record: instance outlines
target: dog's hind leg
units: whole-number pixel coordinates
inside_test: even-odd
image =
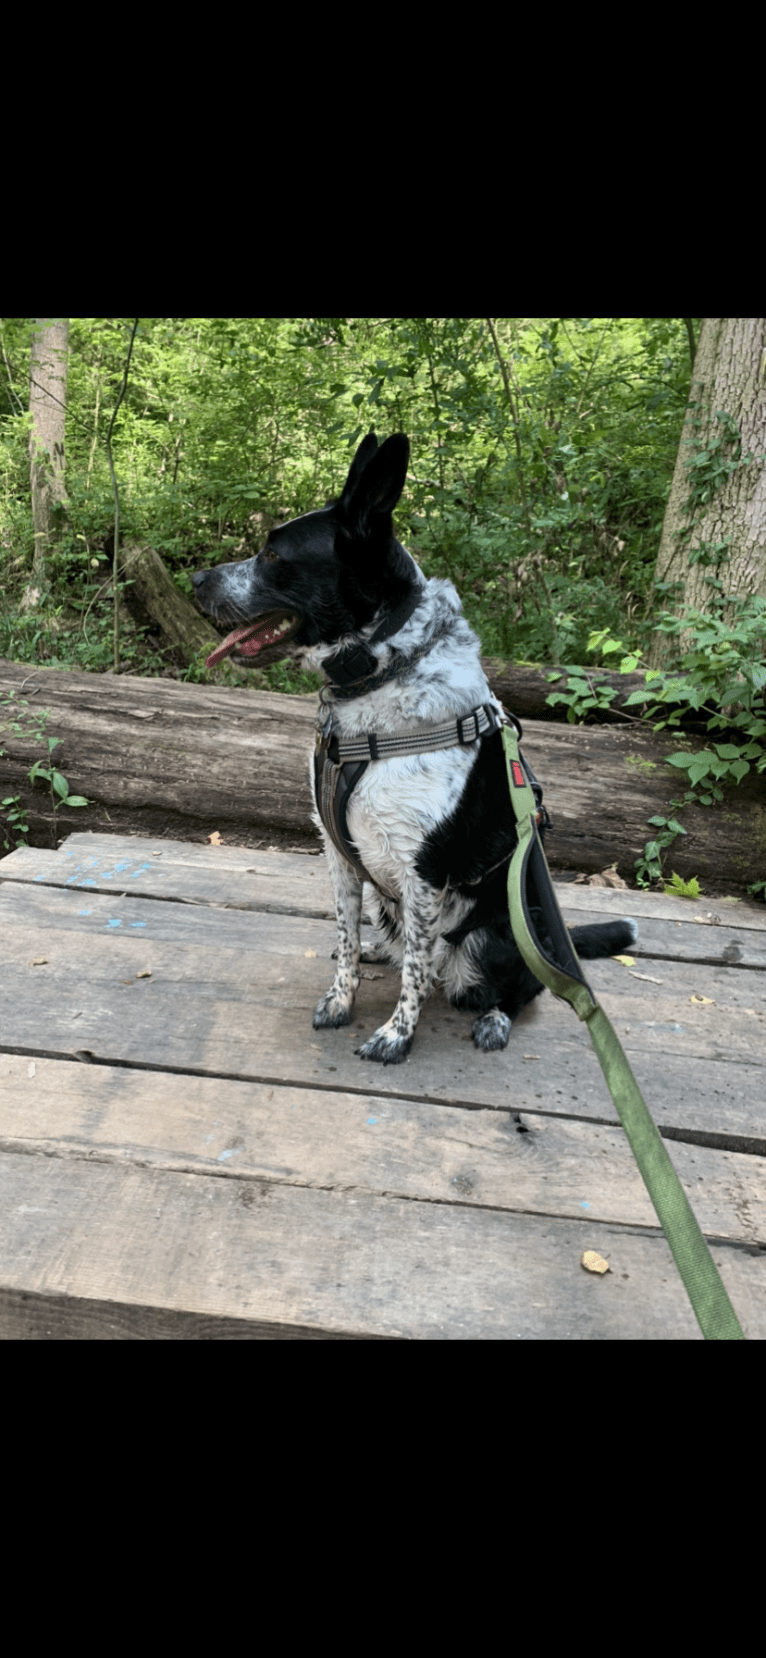
[[[360,979],[360,923],[362,896],[362,882],[351,867],[341,860],[329,840],[326,851],[335,900],[338,929],[337,967],[333,984],[316,1006],[313,1019],[313,1028],[338,1027],[350,1023],[356,993]]]
[[[369,1040],[356,1050],[359,1057],[387,1064],[396,1064],[404,1061],[411,1048],[421,1009],[431,987],[434,957],[444,896],[419,878],[412,876],[407,879],[401,904],[403,941],[402,981],[400,998],[391,1017]]]

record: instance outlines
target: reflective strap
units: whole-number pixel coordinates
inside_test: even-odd
[[[442,725],[429,727],[423,732],[383,738],[374,732],[342,741],[331,739],[331,754],[340,762],[355,760],[386,759],[420,753],[435,752],[454,746],[466,746],[476,741],[480,737],[501,728],[501,717],[491,704],[478,706],[467,715]],[[473,730],[462,734],[469,721],[473,723]]]

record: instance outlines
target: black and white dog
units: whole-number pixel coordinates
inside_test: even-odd
[[[340,498],[274,529],[258,556],[193,575],[197,601],[219,626],[233,628],[207,661],[212,664],[229,654],[238,664],[262,666],[291,655],[305,668],[325,672],[329,684],[321,692],[320,727],[310,773],[336,904],[339,938],[335,981],[314,1010],[314,1028],[349,1024],[360,977],[360,918],[365,880],[378,933],[377,958],[401,965],[401,995],[390,1019],[357,1051],[361,1057],[386,1064],[403,1062],[411,1047],[422,1005],[434,983],[439,983],[455,1007],[474,1011],[473,1039],[478,1049],[505,1049],[514,1017],[543,987],[525,965],[512,937],[507,904],[507,864],[517,840],[499,728],[503,715],[480,667],[480,642],[463,617],[460,599],[449,580],[426,578],[393,533],[392,513],[404,486],[409,454],[408,438],[396,433],[380,446],[371,433],[358,448]],[[583,960],[618,954],[637,938],[636,922],[622,920],[574,928],[571,939]],[[535,913],[538,935],[545,939],[543,918]]]

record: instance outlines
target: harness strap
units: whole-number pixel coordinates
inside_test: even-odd
[[[368,761],[351,764],[335,765],[329,757],[327,747],[317,742],[314,759],[315,797],[322,823],[338,853],[353,868],[360,879],[369,883],[395,901],[395,896],[379,880],[374,880],[362,862],[355,844],[350,838],[347,820],[348,803],[354,788],[367,767]]]
[[[324,826],[341,857],[354,868],[358,876],[396,902],[396,895],[390,892],[380,880],[374,880],[363,864],[348,831],[347,812],[352,792],[371,760],[381,760],[477,742],[483,736],[500,730],[504,717],[488,702],[476,708],[467,715],[413,736],[405,735],[385,739],[369,732],[362,738],[340,742],[333,729],[333,713],[330,707],[322,721],[321,710],[317,725],[314,762],[315,791],[318,810]],[[535,779],[535,786],[541,798],[541,791]]]
[[[514,938],[528,967],[554,994],[570,1002],[581,1021],[585,1021],[618,1114],[705,1339],[745,1339],[727,1293],[658,1130],[646,1106],[616,1033],[587,983],[559,908],[537,829],[535,798],[520,761],[517,733],[522,731],[515,721],[502,732],[511,800],[517,824],[518,844],[508,875],[509,911]],[[533,906],[541,909],[552,946],[552,955],[538,936],[531,913]]]
[[[429,726],[423,732],[384,737],[372,732],[341,741],[332,731],[331,717],[324,725],[321,740],[326,743],[330,759],[336,764],[359,760],[379,760],[442,750],[454,746],[468,746],[487,734],[499,730],[503,722],[501,716],[491,703],[479,705],[467,715],[437,726]]]

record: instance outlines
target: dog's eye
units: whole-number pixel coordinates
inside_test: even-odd
[[[262,550],[261,557],[265,560],[274,560],[279,557],[278,553],[271,547],[268,546]]]

